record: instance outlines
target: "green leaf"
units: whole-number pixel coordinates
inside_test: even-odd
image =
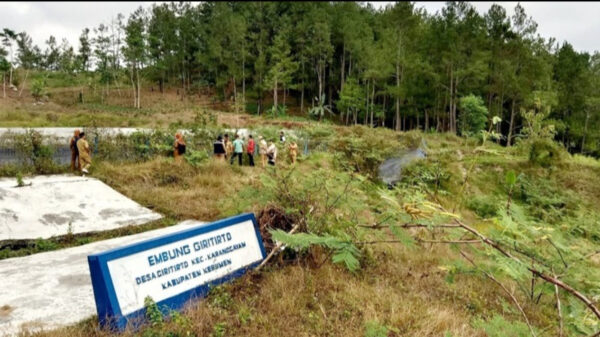
[[[515,185],[517,181],[517,177],[514,171],[511,170],[506,173],[505,180],[507,185],[511,186],[511,187]]]
[[[393,225],[389,227],[392,233],[397,239],[401,241],[401,243],[407,246],[413,246],[415,242],[415,240],[403,230],[398,226],[393,226]]]

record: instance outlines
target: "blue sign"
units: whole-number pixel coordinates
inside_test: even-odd
[[[144,301],[149,295],[163,311],[181,309],[187,301],[193,298],[206,296],[210,287],[243,275],[249,269],[258,265],[266,256],[255,215],[248,213],[156,238],[100,253],[88,256],[88,260],[99,321],[102,326],[110,326],[122,329],[130,322],[145,315]]]

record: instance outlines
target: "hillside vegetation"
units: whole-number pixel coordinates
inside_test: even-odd
[[[147,226],[142,230],[168,225],[184,219],[213,220],[247,211],[255,212],[263,226],[288,230],[299,224],[299,234],[291,236],[276,230],[269,233],[290,247],[263,270],[216,289],[205,301],[194,301],[184,313],[165,318],[157,312],[140,332],[129,331],[124,335],[164,336],[303,335],[395,336],[556,336],[561,328],[564,336],[590,335],[600,328],[598,317],[573,294],[528,271],[529,267],[560,280],[585,296],[595,308],[598,275],[596,254],[600,217],[594,207],[600,203],[600,161],[558,150],[559,155],[541,163],[531,153],[537,141],[532,139],[509,148],[475,138],[462,138],[449,134],[401,133],[380,128],[333,126],[307,121],[290,125],[300,143],[309,138],[309,154],[301,156],[298,163],[291,167],[281,147],[282,160],[275,169],[228,166],[212,160],[207,154],[214,136],[230,125],[217,123],[230,114],[213,111],[216,117],[196,126],[187,139],[190,152],[186,162],[176,165],[167,151],[173,135],[168,129],[157,130],[147,138],[135,135],[119,139],[106,139],[95,160],[92,174],[131,198],[166,215],[167,219]],[[402,181],[391,191],[376,178],[377,167],[384,159],[424,143],[428,157],[407,167]],[[62,239],[40,240],[18,250],[4,248],[3,257],[63,248],[129,232],[125,230],[68,240]],[[36,336],[107,336],[113,333],[98,330],[95,318],[76,326]],[[252,133],[274,138],[286,120],[254,118]],[[485,243],[485,239],[499,245],[517,259],[510,260]],[[486,239],[458,227],[461,223],[477,231]],[[21,166],[10,169],[33,172],[39,168]],[[560,317],[556,309],[557,297],[561,304]],[[55,173],[67,168],[55,167]]]

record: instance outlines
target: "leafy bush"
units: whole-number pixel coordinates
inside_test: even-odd
[[[461,134],[466,135],[474,135],[485,129],[488,113],[488,111],[481,97],[476,96],[471,94],[460,99],[460,106],[459,127]]]
[[[499,210],[499,204],[493,197],[487,196],[475,196],[467,201],[467,207],[475,212],[479,216],[482,218],[491,218],[497,215]]]
[[[39,78],[32,81],[31,89],[31,93],[34,98],[35,98],[37,102],[39,100],[45,95],[46,81],[44,78]]]
[[[449,181],[451,176],[441,163],[424,160],[417,160],[404,168],[402,173],[403,177],[403,181],[410,185],[424,187],[437,193],[441,189],[446,189],[446,185]]]
[[[562,148],[558,144],[553,141],[549,139],[538,139],[532,141],[530,145],[529,157],[529,161],[534,164],[547,168],[557,164],[561,162],[562,154]]]
[[[195,167],[197,167],[204,162],[209,158],[209,154],[205,151],[199,150],[201,151],[188,150],[190,151],[186,151],[186,153],[184,156],[187,162],[191,165]]]

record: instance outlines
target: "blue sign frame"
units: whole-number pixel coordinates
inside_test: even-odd
[[[256,219],[253,213],[246,213],[189,229],[136,243],[88,256],[88,261],[98,317],[101,326],[106,326],[123,330],[129,322],[139,321],[145,314],[146,310],[143,308],[127,315],[122,315],[111,276],[108,269],[108,262],[117,259],[168,244],[244,222],[248,220],[252,220],[262,256],[260,260],[246,267],[240,268],[225,276],[156,303],[165,315],[171,310],[181,309],[190,299],[205,297],[208,293],[211,287],[218,285],[243,275],[250,269],[260,264],[265,259],[266,254]]]

